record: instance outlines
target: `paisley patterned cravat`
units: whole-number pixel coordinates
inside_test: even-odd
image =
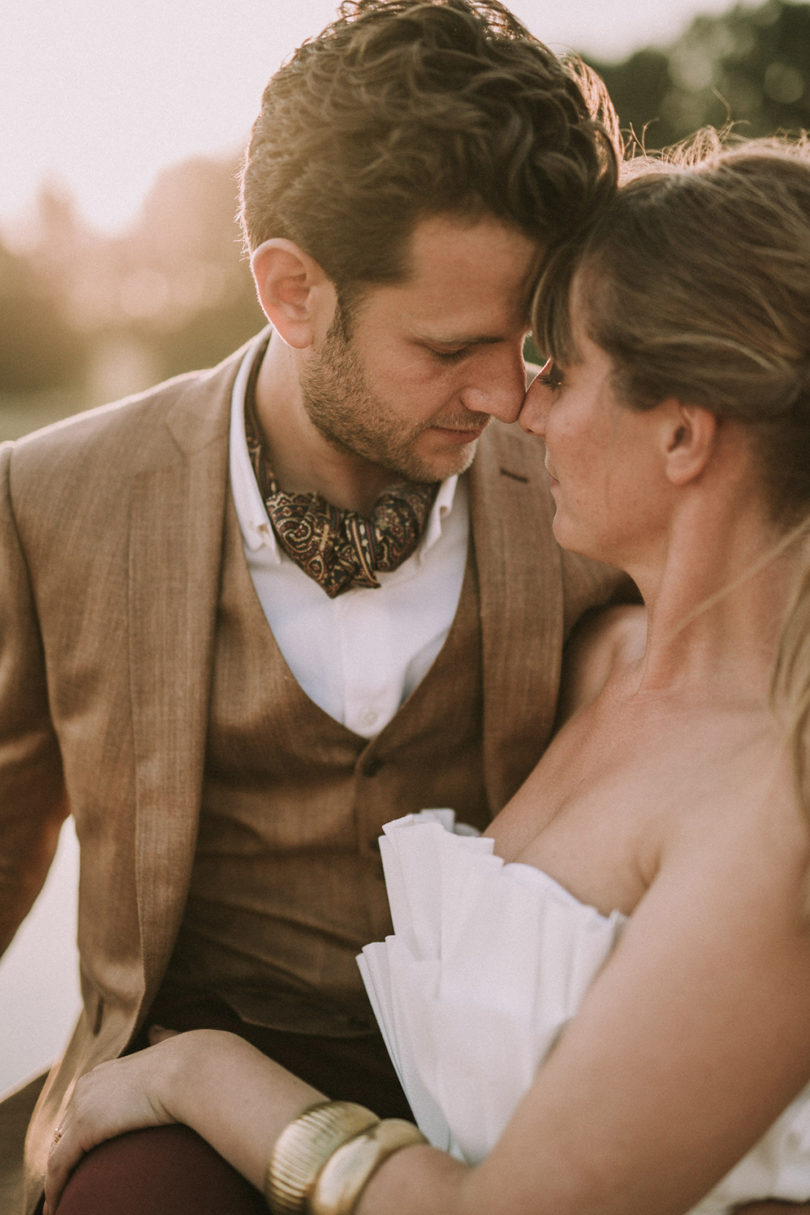
[[[374,571],[393,571],[414,552],[418,544],[438,488],[436,483],[427,484],[404,482],[389,487],[379,498],[371,515],[364,516],[355,511],[336,508],[315,492],[290,494],[279,489],[263,446],[255,406],[255,381],[261,359],[257,359],[246,390],[245,425],[248,450],[261,495],[277,538],[290,557],[333,598],[355,586],[376,587],[380,585]]]

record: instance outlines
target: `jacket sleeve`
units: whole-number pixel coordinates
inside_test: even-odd
[[[68,812],[64,790],[59,747],[50,718],[44,656],[25,554],[21,550],[10,492],[9,479],[13,445],[0,447],[0,953],[7,947],[41,889],[56,848],[60,826]]]
[[[637,587],[630,577],[618,569],[571,552],[561,551],[563,591],[564,640],[567,641],[575,626],[587,612],[616,604],[641,603],[641,597]]]

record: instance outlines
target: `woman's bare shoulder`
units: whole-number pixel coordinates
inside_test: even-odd
[[[629,666],[642,658],[646,641],[647,619],[646,609],[640,605],[618,605],[589,612],[578,624],[567,643],[564,655],[557,723],[561,724],[576,711],[593,701],[601,692],[610,676],[622,668]]]

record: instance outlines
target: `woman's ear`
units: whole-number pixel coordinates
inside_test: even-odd
[[[662,432],[666,476],[673,485],[684,485],[693,480],[703,472],[713,453],[718,425],[717,416],[709,410],[699,406],[685,404],[673,399],[664,403],[666,420]]]
[[[251,256],[251,267],[260,303],[265,315],[284,342],[293,348],[304,349],[313,344],[322,335],[334,312],[336,297],[335,288],[318,263],[294,242],[281,238],[273,238],[258,246]]]

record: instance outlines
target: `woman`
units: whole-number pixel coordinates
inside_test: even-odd
[[[622,190],[581,249],[548,267],[538,293],[535,340],[553,356],[527,397],[520,423],[544,438],[560,544],[627,569],[642,591],[647,611],[622,609],[590,626],[572,659],[565,723],[531,777],[490,827],[490,840],[443,835],[439,863],[465,868],[465,896],[493,890],[477,920],[451,921],[459,897],[418,888],[419,872],[436,858],[436,824],[418,818],[391,828],[390,865],[399,943],[367,955],[370,984],[394,985],[388,1033],[411,1099],[446,1152],[419,1142],[405,1126],[333,1104],[305,1113],[322,1096],[228,1035],[199,1030],[103,1067],[82,1080],[52,1155],[46,1190],[50,1211],[81,1151],[122,1130],[169,1120],[189,1123],[261,1190],[271,1152],[269,1195],[276,1211],[369,1215],[487,1212],[622,1215],[725,1211],[747,1199],[810,1199],[810,1003],[808,705],[810,701],[810,583],[805,536],[810,510],[810,147],[782,142],[708,150],[692,164],[650,167]],[[531,1052],[509,1018],[535,991],[502,995],[526,970],[501,964],[534,912],[554,922],[538,981],[542,1042]],[[483,1028],[447,1072],[453,1044],[476,1018]],[[446,953],[418,958],[417,920]],[[394,1037],[415,1007],[415,1038]],[[502,1075],[518,1053],[522,1060],[503,1092]],[[454,941],[467,961],[452,974]],[[425,982],[407,995],[415,970]],[[410,900],[412,919],[397,910]]]

